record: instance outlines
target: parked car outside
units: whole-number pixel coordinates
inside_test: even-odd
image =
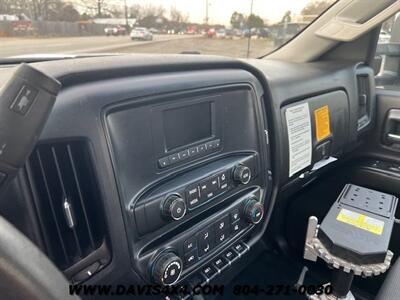
[[[226,30],[224,29],[220,29],[218,30],[217,30],[215,35],[217,39],[218,38],[222,39],[226,38]]]
[[[208,38],[212,38],[216,35],[216,31],[215,28],[212,28],[207,31],[207,36]]]
[[[258,28],[257,34],[259,38],[267,38],[271,37],[271,33],[269,29],[265,28],[260,28],[259,30]]]
[[[110,35],[116,36],[125,35],[126,33],[126,29],[122,26],[115,26],[113,27],[106,27],[104,30],[106,36],[112,36]]]
[[[186,34],[193,35],[195,35],[197,32],[197,28],[195,26],[191,26],[186,29]]]
[[[251,31],[248,29],[243,29],[242,32],[242,37],[249,38],[247,37],[251,37]]]
[[[233,29],[233,36],[236,37],[242,37],[243,35],[243,34],[242,30],[238,29]]]
[[[272,26],[271,30],[275,46],[278,47],[284,44],[295,36],[305,28],[308,24],[309,23],[300,22],[298,23],[292,23],[280,24]]]

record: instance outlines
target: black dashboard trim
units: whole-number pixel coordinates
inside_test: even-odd
[[[130,257],[125,235],[120,235],[125,225],[121,217],[122,213],[115,200],[119,195],[115,183],[115,178],[105,134],[98,130],[102,126],[100,108],[110,103],[112,94],[113,102],[119,102],[131,98],[133,94],[147,96],[152,93],[134,87],[135,93],[117,89],[112,92],[106,89],[114,87],[119,88],[130,80],[145,80],[185,74],[207,74],[207,76],[199,76],[197,80],[203,80],[201,84],[197,83],[197,87],[202,85],[210,88],[213,84],[206,78],[215,73],[221,82],[226,84],[232,81],[235,73],[240,78],[249,78],[256,91],[260,113],[265,117],[259,126],[267,130],[263,137],[268,145],[264,151],[271,163],[265,171],[265,175],[270,187],[266,192],[271,204],[266,214],[266,222],[256,238],[260,238],[265,231],[270,219],[280,189],[283,184],[287,186],[291,184],[281,173],[282,152],[281,119],[279,111],[284,103],[329,90],[344,89],[349,96],[351,115],[356,108],[355,62],[342,61],[299,64],[268,60],[238,60],[218,57],[192,55],[122,55],[110,57],[83,58],[64,61],[55,61],[32,64],[42,71],[54,76],[62,82],[64,86],[53,112],[42,135],[40,140],[86,136],[90,136],[93,144],[93,157],[96,173],[104,175],[99,179],[101,192],[106,200],[103,204],[108,212],[106,217],[114,256],[111,264],[87,282],[107,283],[124,278],[130,281],[140,280],[131,267],[120,269]],[[0,85],[7,77],[13,69],[2,69],[0,73]],[[96,86],[103,94],[95,99],[93,90]],[[183,89],[191,89],[196,87],[196,83],[190,81]],[[91,121],[83,127],[82,115]],[[350,143],[357,141],[357,134],[352,134]],[[177,85],[172,82],[169,91],[177,89]],[[294,192],[302,186],[298,186],[291,191]]]

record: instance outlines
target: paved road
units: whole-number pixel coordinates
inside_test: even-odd
[[[248,40],[243,38],[241,39],[223,39],[200,37],[191,37],[183,40],[172,40],[162,43],[162,45],[154,43],[152,44],[147,44],[137,45],[133,47],[127,47],[118,51],[122,53],[167,53],[174,54],[184,52],[182,51],[191,52],[196,51],[202,54],[226,56],[240,58],[247,58],[245,57],[255,58],[263,56],[272,51],[276,47],[270,39],[255,39],[250,41],[250,46],[249,51],[247,54],[248,44]]]
[[[42,54],[46,53],[53,54],[68,54],[102,52],[118,52],[126,48],[133,47],[137,45],[154,44],[181,39],[193,38],[193,36],[177,35],[155,35],[153,41],[131,41],[129,36],[113,37],[100,36],[88,37],[74,37],[52,38],[0,38],[0,57],[4,57],[34,54]]]

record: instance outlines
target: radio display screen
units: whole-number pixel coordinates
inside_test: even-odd
[[[203,103],[185,106],[183,107],[168,109],[163,112],[164,128],[165,139],[167,150],[190,144],[212,136],[212,121],[211,102],[203,102]]]

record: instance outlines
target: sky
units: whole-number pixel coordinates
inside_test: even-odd
[[[305,7],[307,3],[313,0],[254,0],[253,9],[253,13],[259,15],[264,19],[274,22],[280,21],[285,12],[290,10],[295,14],[299,13]],[[206,0],[127,0],[128,6],[135,4],[145,5],[147,4],[160,5],[164,6],[167,10],[171,7],[175,7],[183,12],[187,13],[191,22],[201,23],[205,20]],[[236,11],[249,15],[250,13],[251,0],[208,0],[209,4],[209,23],[229,24],[230,18],[233,12]]]

